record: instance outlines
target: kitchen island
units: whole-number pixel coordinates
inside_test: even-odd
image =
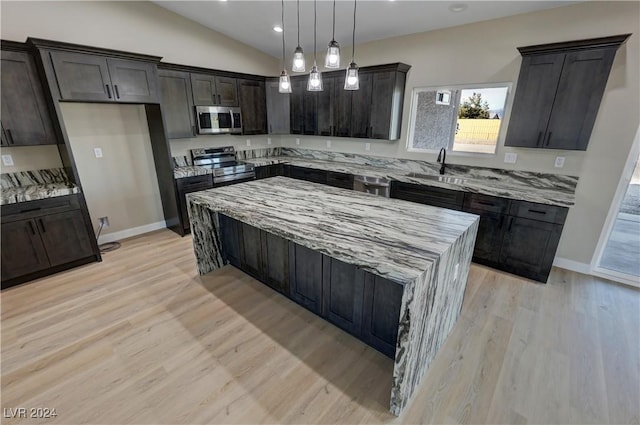
[[[188,194],[192,236],[199,274],[207,274],[230,262],[394,359],[394,367],[390,403],[391,414],[399,415],[458,318],[462,304],[478,225],[478,217],[471,214],[370,195],[282,177],[276,177]]]

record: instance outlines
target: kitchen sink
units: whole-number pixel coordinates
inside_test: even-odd
[[[407,174],[408,177],[424,179],[438,181],[451,184],[456,184],[461,185],[466,183],[468,181],[465,179],[460,177],[440,175],[434,175],[411,172]]]

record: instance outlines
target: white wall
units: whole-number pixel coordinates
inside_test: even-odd
[[[332,138],[332,150],[435,161],[436,154],[408,152],[406,146],[411,106],[411,89],[419,87],[472,83],[513,82],[515,92],[521,59],[516,47],[630,33],[634,33],[617,53],[587,151],[583,152],[547,150],[504,147],[504,133],[499,141],[496,156],[457,156],[454,152],[446,157],[451,163],[578,175],[580,180],[576,194],[576,205],[571,209],[563,233],[558,252],[559,257],[586,264],[590,262],[640,120],[640,2],[588,2],[516,16],[363,44],[356,47],[356,62],[361,66],[398,62],[412,65],[407,78],[401,140],[397,142],[376,142],[351,139]],[[302,137],[300,148],[326,149],[326,138]],[[519,161],[515,165],[503,163],[504,152],[517,152]],[[558,155],[567,157],[564,169],[554,168],[554,159]],[[294,137],[282,137],[282,146],[296,146]],[[371,150],[365,153],[364,142],[371,142]]]

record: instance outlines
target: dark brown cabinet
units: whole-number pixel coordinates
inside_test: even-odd
[[[329,257],[324,257],[322,278],[323,282],[323,317],[351,334],[359,335],[362,322],[362,312],[364,292],[364,271],[354,266]]]
[[[255,167],[256,179],[261,179],[278,176],[285,176],[284,167],[285,164],[269,164],[271,165],[261,166]]]
[[[268,132],[270,134],[290,134],[290,93],[279,93],[279,80],[267,80],[265,84],[266,86],[266,93]]]
[[[4,146],[18,146],[52,144],[57,143],[49,112],[46,105],[42,87],[36,71],[33,59],[27,52],[3,50],[1,54],[1,100],[2,140]]]
[[[358,138],[370,138],[371,134],[370,124],[371,122],[371,108],[373,84],[373,73],[369,72],[361,72],[359,75],[359,90],[352,92],[351,124],[350,122],[351,137]]]
[[[79,261],[88,262],[96,254],[94,234],[88,227],[75,195],[3,206],[1,242],[2,246],[2,288],[38,277],[38,273],[54,272]]]
[[[188,213],[188,207],[186,198],[186,194],[209,189],[213,187],[212,175],[205,175],[201,176],[197,176],[177,179],[175,181],[179,205],[180,222],[184,233],[190,232],[190,223]]]
[[[400,133],[402,121],[402,112],[404,97],[404,90],[406,78],[406,72],[390,71],[381,71],[373,73],[372,81],[372,96],[371,105],[370,132],[369,137],[373,139],[392,140],[396,140],[400,138]]]
[[[505,144],[506,146],[571,150],[586,150],[617,48],[629,35],[618,36],[571,42],[519,48],[523,58]]]
[[[366,272],[363,302],[363,314],[361,332],[361,338],[368,344],[390,357],[394,358],[395,354],[400,316],[400,309],[402,302],[403,287],[397,283]]]
[[[323,170],[314,169],[310,168],[295,166],[290,166],[289,171],[289,177],[301,180],[317,183],[326,184],[327,178],[327,172]]]
[[[158,103],[157,74],[157,67],[155,63],[114,58],[89,54],[64,51],[51,51],[50,54],[60,94],[62,100],[116,102],[145,103]]]
[[[239,106],[238,91],[238,84],[236,78],[225,77],[208,74],[203,74],[191,73],[191,80],[194,104],[198,106],[228,106],[230,107]]]
[[[219,213],[218,217],[219,221],[220,238],[222,243],[223,256],[230,264],[238,268],[241,268],[241,256],[240,233],[240,224],[237,220],[232,219],[225,215]]]
[[[247,135],[258,134],[267,134],[267,121],[266,100],[265,85],[264,81],[244,80],[238,80],[238,88],[240,105],[242,117],[243,134]]]
[[[263,282],[272,288],[288,296],[290,292],[289,263],[291,247],[289,241],[265,231],[261,234]]]
[[[192,90],[189,72],[166,70],[159,69],[158,76],[161,98],[162,112],[165,123],[166,134],[169,139],[180,138],[188,138],[196,136],[196,131],[194,118]]]
[[[290,95],[290,130],[291,134],[304,134],[304,107],[303,98],[306,88],[305,80],[301,77],[295,77],[291,79],[292,92]]]
[[[261,237],[261,231],[257,228],[240,222],[241,262],[241,268],[256,279],[261,279],[263,274],[263,265]]]
[[[318,315],[322,314],[322,295],[323,280],[322,276],[323,266],[323,257],[321,253],[293,243],[292,252],[292,256],[290,259],[290,297],[295,301]]]
[[[462,210],[465,192],[442,188],[395,181],[394,181],[391,184],[390,197],[428,205],[456,210]]]

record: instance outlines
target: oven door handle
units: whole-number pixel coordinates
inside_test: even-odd
[[[235,127],[233,112],[232,110],[228,110],[230,111],[228,112],[230,116],[231,120],[230,119],[231,124],[231,128],[228,130],[232,131]]]

